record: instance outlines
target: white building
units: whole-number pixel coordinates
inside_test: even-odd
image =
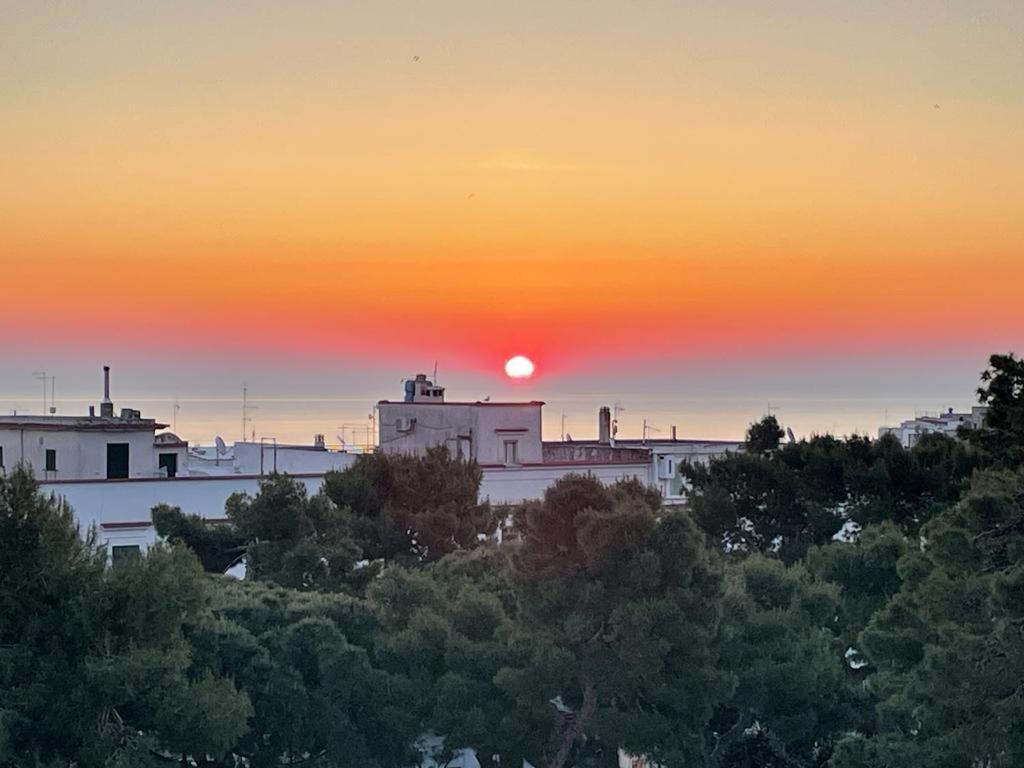
[[[104,368],[105,382],[104,396],[98,416],[92,406],[87,416],[25,415],[0,416],[0,467],[8,468],[20,463],[30,466],[40,481],[60,481],[127,480],[136,478],[174,477],[187,472],[187,444],[171,433],[155,434],[168,426],[142,417],[139,411],[125,408],[117,417],[109,397],[109,368]]]
[[[970,412],[954,412],[953,408],[949,408],[947,412],[937,415],[923,415],[904,421],[898,426],[884,426],[879,429],[879,437],[891,434],[897,437],[902,445],[907,448],[914,446],[923,435],[937,433],[956,438],[960,426],[971,429],[979,428],[983,425],[987,407],[983,406],[973,406]]]
[[[293,475],[324,474],[329,471],[346,469],[354,463],[357,454],[343,450],[330,450],[319,438],[311,445],[280,444],[271,440],[256,442],[236,442],[232,447],[208,446],[194,446],[189,449],[188,456],[189,474],[193,476],[227,476],[236,475],[261,476],[275,472]]]
[[[421,374],[406,383],[406,398],[402,401],[380,401],[377,406],[379,422],[379,450],[389,453],[423,454],[430,447],[446,446],[453,455],[469,460],[475,460],[483,466],[529,466],[543,463],[541,428],[541,411],[544,403],[539,401],[494,403],[487,401],[461,402],[445,402],[444,388],[435,385]]]
[[[303,483],[310,494],[320,491],[326,472],[348,468],[356,461],[356,454],[327,449],[321,438],[309,446],[277,444],[272,440],[194,449],[171,433],[155,433],[166,426],[127,410],[114,417],[108,382],[100,416],[74,417],[11,417],[0,420],[0,444],[9,466],[23,459],[33,466],[44,490],[68,499],[83,530],[93,528],[113,554],[150,546],[157,538],[151,522],[151,508],[162,502],[213,521],[224,521],[225,501],[236,492],[256,494],[261,478],[275,471],[286,473]],[[567,474],[587,474],[607,484],[633,478],[660,489],[669,502],[680,498],[677,468],[681,458],[700,461],[742,447],[740,442],[677,440],[613,440],[608,408],[601,411],[597,441],[543,442],[541,428],[542,402],[494,403],[487,401],[445,402],[444,389],[421,375],[406,383],[406,398],[400,402],[382,401],[378,404],[379,451],[422,454],[431,446],[446,445],[453,454],[478,461],[482,470],[480,497],[495,504],[512,504],[541,497],[547,488]]]
[[[744,450],[744,440],[707,440],[677,437],[675,426],[671,427],[671,438],[624,438],[618,436],[616,427],[612,420],[610,407],[602,407],[599,412],[598,423],[598,438],[594,440],[577,440],[561,444],[575,446],[581,450],[595,447],[610,446],[620,450],[627,449],[647,452],[649,469],[645,482],[660,491],[666,503],[683,503],[685,487],[678,468],[684,462],[705,464],[712,459]]]
[[[379,401],[379,450],[392,453],[424,454],[428,448],[444,445],[456,456],[476,460],[482,468],[481,498],[499,504],[510,504],[541,497],[546,489],[561,477],[571,473],[587,474],[607,483],[632,478],[651,484],[651,454],[649,448],[600,444],[544,442],[541,427],[543,402],[445,401],[445,389],[421,374],[406,382],[404,401]]]

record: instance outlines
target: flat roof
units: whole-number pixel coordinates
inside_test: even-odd
[[[493,407],[534,407],[546,405],[544,401],[501,402],[481,401],[416,401],[412,402],[404,401],[381,400],[376,404],[381,405],[404,405],[427,406],[436,406],[441,405]]]
[[[565,440],[565,444],[590,446],[597,445],[628,447],[642,447],[650,445],[660,445],[664,446],[679,445],[742,445],[747,441],[740,439],[736,440],[681,438],[674,439],[670,438],[650,438],[646,440],[639,438],[615,438],[612,443],[600,443],[597,438]],[[560,444],[563,441],[544,441]]]
[[[153,419],[124,419],[119,417],[87,416],[9,415],[0,417],[0,430],[31,429],[53,431],[153,431],[166,428],[170,425],[157,422]]]

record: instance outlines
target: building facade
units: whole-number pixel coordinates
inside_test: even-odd
[[[981,428],[988,408],[984,406],[973,406],[970,412],[956,412],[951,408],[939,415],[923,415],[904,421],[898,426],[884,426],[879,429],[879,437],[894,435],[904,447],[911,448],[926,434],[941,434],[951,437],[956,437],[961,427],[969,429]]]

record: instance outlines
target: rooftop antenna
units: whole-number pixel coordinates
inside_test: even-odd
[[[181,408],[180,404],[177,399],[174,400],[172,411],[172,431],[177,432],[176,422],[178,413]]]
[[[43,403],[43,408],[42,413],[47,414],[47,383],[50,378],[45,371],[37,371],[32,374],[35,379],[42,381]]]
[[[49,412],[51,415],[55,415],[57,410],[55,404],[55,376],[50,376],[50,403]]]
[[[627,410],[617,400],[613,406],[613,418],[611,428],[612,433],[611,437],[614,439],[617,434],[618,424],[618,414]]]
[[[643,443],[647,441],[649,437],[651,432],[660,432],[661,430],[655,426],[648,423],[647,418],[643,419],[642,439]]]
[[[246,436],[246,426],[254,420],[249,415],[249,411],[258,409],[258,406],[248,405],[247,392],[248,390],[247,385],[244,381],[242,387],[242,397],[241,438],[244,443]],[[253,423],[252,427],[253,437],[253,441],[255,441],[255,431]]]

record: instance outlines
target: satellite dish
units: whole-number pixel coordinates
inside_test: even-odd
[[[217,453],[220,455],[225,455],[227,452],[227,447],[223,439],[218,435],[215,439]]]
[[[795,436],[791,428],[787,426],[786,431],[789,443],[796,443],[797,441]]]

